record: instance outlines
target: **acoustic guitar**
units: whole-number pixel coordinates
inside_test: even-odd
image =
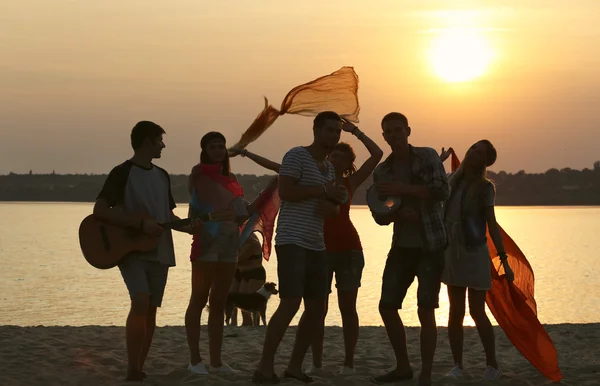
[[[113,224],[99,219],[92,214],[86,217],[79,226],[79,236],[80,246],[83,254],[88,263],[94,267],[100,269],[108,269],[117,266],[119,262],[129,254],[135,252],[150,252],[158,247],[159,237],[150,236],[144,233],[138,228],[129,228]],[[163,228],[168,229],[177,228],[191,224],[191,218],[158,224]],[[131,215],[140,219],[146,219],[153,220],[150,216],[143,214]],[[210,215],[201,216],[201,220],[206,221],[210,220]]]

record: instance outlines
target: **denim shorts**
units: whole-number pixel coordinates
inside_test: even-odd
[[[409,288],[417,276],[418,280],[417,299],[419,308],[428,309],[434,309],[439,308],[439,294],[441,286],[441,277],[444,266],[444,251],[431,252],[418,248],[392,247],[389,253],[383,275],[382,292],[379,308],[390,309],[401,309],[403,301]]]
[[[351,251],[335,252],[327,252],[329,285],[329,292],[330,294],[334,275],[335,273],[336,287],[339,291],[350,291],[357,290],[361,285],[361,281],[362,273],[365,263],[363,252],[362,250],[349,250]]]
[[[281,298],[287,298],[322,299],[326,298],[328,293],[328,274],[326,252],[307,249],[294,244],[276,245],[279,294]]]

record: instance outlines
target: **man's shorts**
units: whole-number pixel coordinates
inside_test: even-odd
[[[326,252],[307,249],[294,244],[276,245],[276,250],[278,266],[277,266],[279,294],[281,298],[290,298],[297,297],[307,299],[323,299],[327,297],[328,291],[328,275]]]
[[[419,248],[392,247],[388,255],[384,271],[380,304],[380,308],[389,309],[401,309],[404,298],[415,277],[418,277],[418,288],[417,293],[418,307],[424,309],[434,309],[439,307],[439,293],[441,285],[441,277],[444,265],[444,251],[429,252]]]
[[[167,281],[169,266],[156,261],[145,260],[137,256],[126,257],[119,265],[119,269],[129,292],[131,298],[133,299],[136,294],[142,293],[146,293],[150,294],[150,302],[151,306],[160,307],[161,305]]]

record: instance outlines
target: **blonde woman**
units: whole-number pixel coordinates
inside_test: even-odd
[[[486,293],[491,287],[491,263],[486,237],[486,227],[488,228],[506,274],[507,280],[514,281],[514,274],[508,263],[495,215],[495,186],[487,177],[487,168],[496,162],[497,152],[489,140],[480,140],[469,148],[461,165],[449,178],[451,189],[451,195],[445,206],[445,221],[449,239],[449,245],[445,253],[445,263],[441,281],[447,285],[450,307],[448,327],[450,345],[455,365],[447,376],[458,378],[462,376],[463,368],[462,356],[463,348],[463,322],[465,314],[466,295],[468,290],[469,310],[478,330],[486,355],[487,367],[484,373],[484,380],[500,379],[501,371],[496,359],[494,331],[485,310]],[[443,152],[442,159],[447,158],[449,152]]]

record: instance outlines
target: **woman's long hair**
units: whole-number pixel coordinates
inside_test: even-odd
[[[226,145],[226,140],[224,136],[219,132],[213,132],[209,132],[202,137],[200,143],[201,149],[200,158],[200,162],[204,164],[214,164],[206,151],[206,147],[211,141],[216,140],[222,140]],[[225,149],[225,157],[221,164],[222,164],[222,174],[225,176],[229,176],[231,172],[229,155],[227,149]]]
[[[466,170],[469,166],[463,161],[454,174],[450,177],[449,182],[452,190],[457,189],[461,181],[463,181],[468,184],[465,188],[467,202],[471,203],[478,199],[486,184],[491,184],[491,185],[495,193],[495,184],[487,176],[487,168],[495,162],[497,154],[496,150],[489,140],[481,140],[476,143],[484,143],[487,147],[485,161],[476,169],[471,169],[471,178],[468,180],[465,179]]]
[[[356,159],[356,155],[353,149],[350,144],[344,142],[340,142],[334,146],[334,151],[338,150],[350,156],[350,165],[343,173],[344,178],[348,177],[355,173],[357,169],[354,163],[355,159]]]

